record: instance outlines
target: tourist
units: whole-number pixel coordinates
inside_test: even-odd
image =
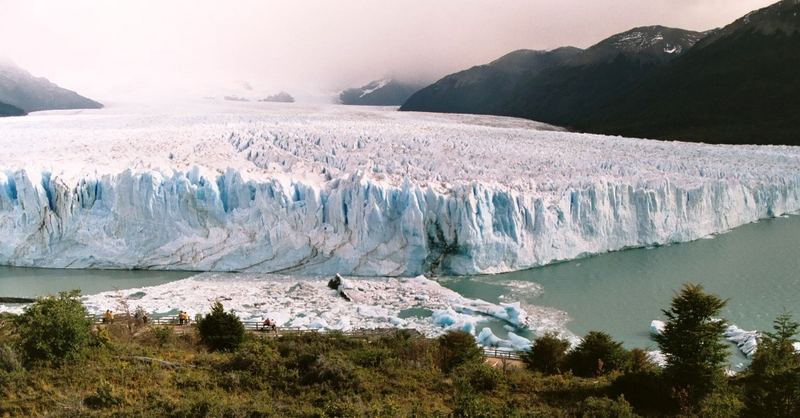
[[[179,321],[179,325],[184,325],[189,323],[189,317],[188,313],[184,311],[180,311],[179,315],[178,316]]]
[[[113,312],[110,310],[106,310],[103,316],[102,322],[108,324],[112,323],[114,318]]]

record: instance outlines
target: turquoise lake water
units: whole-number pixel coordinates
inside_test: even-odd
[[[88,270],[66,269],[38,269],[0,266],[0,296],[7,297],[37,297],[74,289],[80,289],[84,295],[119,289],[159,285],[191,276],[196,273],[186,272],[128,270]]]
[[[475,297],[494,302],[505,300],[519,300],[525,303],[552,307],[567,313],[570,319],[566,327],[579,336],[590,330],[605,330],[631,347],[654,347],[648,333],[650,320],[664,318],[660,310],[667,307],[674,293],[685,282],[700,283],[708,290],[730,300],[722,315],[731,323],[746,329],[770,329],[772,321],[784,308],[793,313],[796,319],[800,319],[800,216],[788,216],[746,225],[724,234],[692,242],[648,249],[634,249],[600,255],[519,272],[471,278],[448,278],[442,283],[467,297]],[[506,284],[510,282],[533,282],[541,286],[539,294],[520,293]]]

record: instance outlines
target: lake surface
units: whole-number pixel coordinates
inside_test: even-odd
[[[24,297],[29,298],[54,294],[65,290],[80,289],[84,295],[107,291],[145,286],[154,286],[185,278],[196,273],[190,272],[128,270],[90,270],[68,269],[41,269],[0,266],[0,296],[7,297]]]
[[[788,216],[746,225],[710,239],[649,249],[636,249],[610,253],[519,272],[482,277],[445,279],[442,283],[467,297],[483,298],[488,301],[518,300],[524,303],[553,307],[566,312],[570,319],[566,327],[579,336],[590,330],[605,330],[631,347],[654,347],[648,333],[650,320],[663,318],[661,311],[669,305],[672,295],[686,282],[700,283],[708,290],[730,300],[723,313],[728,322],[746,329],[771,329],[772,320],[785,308],[800,320],[800,216]],[[519,291],[519,283],[539,284],[539,291]]]

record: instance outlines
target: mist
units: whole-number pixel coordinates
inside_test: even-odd
[[[429,82],[451,72],[487,62],[515,49],[549,49],[567,45],[586,47],[610,35],[635,27],[657,24],[703,31],[727,24],[751,10],[771,4],[773,0],[441,0],[377,1],[355,0],[327,1],[243,1],[177,0],[169,1],[131,0],[0,0],[0,53],[34,74],[99,100],[122,100],[132,98],[195,97],[241,91],[246,82],[256,91],[273,92],[284,90],[302,98],[333,96],[339,89],[356,86],[387,75],[408,81]]]

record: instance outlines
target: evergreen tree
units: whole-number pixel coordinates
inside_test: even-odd
[[[745,416],[767,416],[780,418],[785,417],[800,417],[800,353],[796,352],[792,345],[798,341],[795,337],[800,329],[800,323],[793,321],[791,316],[788,312],[784,312],[774,321],[773,332],[765,332],[761,338],[751,366],[748,370],[745,382]]]
[[[570,345],[568,341],[560,338],[555,334],[549,332],[535,340],[530,351],[523,355],[522,359],[529,369],[547,374],[556,374],[561,372],[565,362],[567,351]]]
[[[197,325],[199,334],[202,342],[212,351],[234,351],[243,342],[245,335],[245,331],[244,326],[239,318],[234,314],[230,312],[225,312],[222,304],[217,300],[213,305],[210,313],[198,321]]]
[[[725,322],[719,318],[720,312],[727,302],[715,295],[707,294],[701,285],[693,284],[685,284],[679,293],[673,298],[670,308],[662,311],[667,318],[666,325],[662,334],[655,336],[655,340],[666,359],[664,374],[666,381],[673,389],[673,393],[685,406],[694,407],[724,381],[724,368],[728,355],[728,347],[723,341]]]
[[[630,362],[630,353],[622,347],[622,343],[616,341],[608,334],[604,332],[594,331],[590,331],[582,340],[580,344],[567,355],[567,364],[576,376],[590,377],[602,375],[615,370],[623,370]]]
[[[483,349],[476,344],[475,338],[472,334],[461,331],[450,331],[438,338],[438,343],[439,361],[441,369],[447,373],[459,366],[467,364],[482,364],[485,358]]]

